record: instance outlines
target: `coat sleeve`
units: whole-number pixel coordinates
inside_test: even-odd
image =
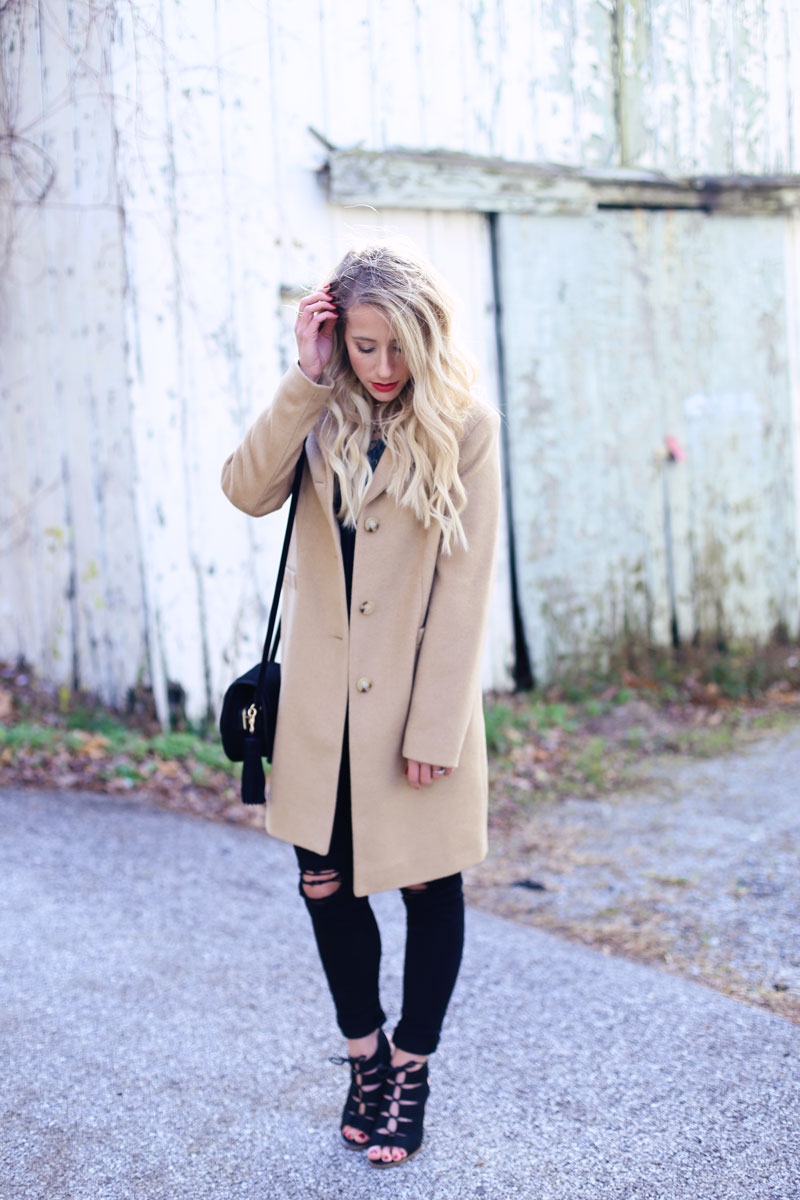
[[[487,409],[463,442],[459,472],[467,494],[467,504],[461,517],[467,539],[467,549],[457,548],[448,556],[439,553],[420,650],[402,748],[403,757],[444,767],[457,767],[481,679],[482,654],[494,580],[500,500],[500,476],[498,442],[499,416],[494,409]]]
[[[239,446],[226,460],[223,466],[221,482],[224,493],[236,507],[253,516],[260,516],[280,508],[288,496],[297,459],[305,438],[313,428],[333,389],[327,385],[314,383],[305,376],[298,364],[294,363],[283,377],[272,403],[255,421]]]

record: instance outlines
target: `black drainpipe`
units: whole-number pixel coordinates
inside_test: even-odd
[[[530,690],[536,685],[530,661],[520,604],[516,560],[515,527],[511,486],[511,459],[509,438],[508,409],[502,317],[502,311],[498,238],[498,213],[491,212],[487,214],[489,223],[494,311],[499,406],[501,417],[501,445],[504,467],[504,494],[506,521],[508,534],[508,551],[514,645],[514,660],[512,673],[517,691]]]

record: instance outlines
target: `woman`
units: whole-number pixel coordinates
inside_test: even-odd
[[[273,400],[223,466],[223,491],[236,506],[255,516],[278,509],[288,497],[297,457],[306,457],[284,587],[281,695],[267,813],[268,832],[295,845],[301,886],[348,1054],[352,1078],[341,1122],[346,1147],[366,1150],[371,1166],[386,1168],[409,1160],[421,1146],[430,1054],[434,1051],[462,957],[464,914],[460,872],[486,853],[487,774],[480,669],[494,564],[499,503],[498,416],[470,393],[471,374],[451,335],[451,303],[433,270],[384,245],[346,254],[327,285],[302,299],[295,327],[298,355]],[[367,895],[400,887],[408,914],[402,1016],[389,1045],[378,993],[381,940]]]

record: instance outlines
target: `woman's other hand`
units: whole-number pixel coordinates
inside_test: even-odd
[[[294,328],[298,349],[298,363],[303,372],[313,382],[317,383],[332,354],[333,329],[339,314],[327,287],[309,295],[300,301],[298,314]]]
[[[421,786],[428,785],[438,779],[452,774],[454,768],[450,767],[445,768],[426,763],[421,763],[415,760],[407,760],[406,772],[409,784],[414,788],[418,790]]]

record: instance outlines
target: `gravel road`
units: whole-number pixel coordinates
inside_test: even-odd
[[[736,997],[800,1021],[800,726],[779,735],[772,734],[734,754],[708,760],[660,759],[651,767],[648,783],[637,791],[603,798],[536,803],[514,822],[512,838],[496,838],[491,858],[470,876],[470,899],[486,909],[693,977]]]
[[[6,791],[0,794],[0,876],[2,880],[0,1050],[3,1104],[0,1186],[1,1200],[283,1200],[390,1197],[394,1200],[532,1197],[553,1200],[794,1200],[800,1195],[800,1026],[664,972],[606,955],[487,913],[470,911],[465,964],[434,1068],[425,1150],[407,1167],[380,1173],[337,1145],[336,1124],[345,1089],[345,1073],[326,1060],[340,1048],[296,885],[292,851],[252,830],[211,823],[157,809],[132,797]],[[396,1016],[402,931],[400,897],[375,898],[385,944],[384,988],[391,1019]]]

